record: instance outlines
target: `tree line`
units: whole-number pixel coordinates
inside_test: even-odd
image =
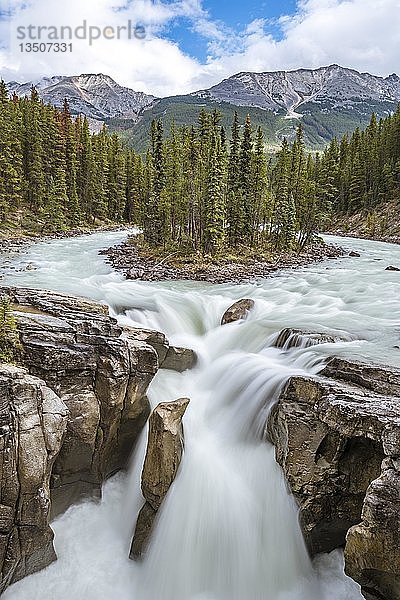
[[[62,111],[43,103],[37,93],[33,87],[29,98],[9,97],[5,83],[0,82],[0,222],[4,224],[11,215],[29,213],[48,230],[57,230],[95,223],[104,220],[119,222],[130,219],[127,198],[133,192],[128,188],[127,173],[131,167],[129,159],[131,153],[125,150],[117,135],[109,135],[104,127],[99,134],[91,134],[87,118],[71,117],[67,101]]]
[[[335,139],[322,154],[313,155],[306,152],[301,124],[292,145],[285,140],[276,156],[267,156],[262,128],[254,131],[249,117],[241,124],[236,113],[229,133],[225,131],[218,111],[200,113],[196,125],[179,127],[172,125],[169,135],[164,135],[162,120],[152,122],[148,152],[144,157],[124,145],[116,134],[109,134],[105,126],[99,133],[91,133],[87,118],[71,116],[67,102],[61,111],[43,103],[33,87],[29,98],[9,97],[5,83],[0,82],[0,219],[2,223],[18,212],[31,214],[47,229],[58,230],[107,221],[136,224],[143,229],[144,238],[149,245],[214,254],[229,249],[270,247],[280,250],[304,247],[335,212],[348,212],[370,207],[398,193],[400,174],[400,111],[377,123],[375,116],[364,133],[359,130],[339,141]]]
[[[134,186],[137,191],[138,209],[145,239],[150,245],[201,251],[207,254],[215,254],[226,249],[270,247],[281,250],[305,245],[313,236],[317,227],[329,214],[330,204],[325,195],[320,193],[314,184],[314,163],[305,150],[302,127],[298,129],[296,141],[290,146],[285,140],[276,160],[266,154],[264,136],[260,126],[254,133],[249,116],[242,124],[235,113],[229,137],[221,123],[221,116],[218,111],[208,112],[204,110],[199,113],[198,124],[188,127],[176,127],[173,123],[168,136],[164,134],[162,120],[153,121],[151,128],[150,145],[144,160],[137,163]]]
[[[332,209],[335,213],[350,214],[362,211],[369,212],[383,202],[400,199],[400,105],[395,112],[387,117],[378,121],[373,113],[369,126],[363,131],[357,128],[351,136],[346,135],[340,140],[334,139],[320,157],[318,154],[315,160],[315,178],[317,185],[324,187],[328,198],[332,203]]]

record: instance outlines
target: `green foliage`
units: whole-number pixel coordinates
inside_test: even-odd
[[[396,201],[400,196],[400,107],[396,112],[388,117],[378,122],[374,113],[367,128],[362,132],[358,127],[351,136],[344,136],[340,142],[333,140],[320,158],[318,173],[318,192],[325,202],[331,205],[334,212],[351,214],[362,211],[367,214],[367,229],[376,232],[378,224],[374,218],[374,209],[383,202]]]
[[[17,361],[21,353],[21,347],[18,332],[12,310],[12,305],[9,296],[0,296],[0,361],[2,362],[11,363]]]
[[[256,127],[243,107],[233,111],[229,104],[226,114],[199,108],[199,100],[188,97],[186,107],[176,123],[169,112],[161,118],[162,101],[154,107],[149,146],[145,158],[123,145],[119,136],[109,133],[105,126],[99,133],[91,133],[87,118],[72,118],[66,101],[61,111],[41,102],[34,87],[29,98],[9,98],[5,84],[0,82],[0,220],[4,223],[14,214],[29,214],[47,231],[64,229],[105,220],[133,223],[142,228],[145,242],[154,249],[190,251],[213,256],[244,249],[260,251],[273,247],[275,251],[300,250],[312,240],[316,231],[324,226],[333,213],[366,210],[370,230],[384,227],[373,219],[375,207],[383,200],[394,200],[400,196],[400,110],[380,122],[374,116],[364,132],[358,127],[351,136],[345,135],[339,142],[336,138],[320,153],[311,156],[306,150],[306,131],[300,123],[290,144],[284,137],[279,153],[272,160],[266,155],[265,127],[272,128],[281,117],[262,111],[264,122],[257,116]],[[181,106],[181,99],[175,102],[175,108]]]
[[[87,118],[72,118],[66,101],[61,111],[41,102],[34,87],[29,98],[9,98],[3,82],[0,87],[0,143],[1,147],[0,216],[3,222],[18,208],[35,216],[45,231],[62,230],[81,224],[92,224],[105,219],[115,222],[126,221],[141,226],[146,243],[155,248],[188,248],[206,255],[217,255],[228,248],[260,247],[273,243],[280,249],[292,248],[297,234],[304,244],[315,229],[317,213],[315,193],[310,204],[307,194],[311,188],[301,127],[292,148],[285,142],[283,148],[284,161],[272,168],[266,157],[264,134],[260,124],[255,132],[250,117],[241,108],[233,114],[233,124],[227,126],[227,116],[216,110],[208,112],[203,108],[197,116],[197,125],[186,126],[167,119],[167,134],[161,118],[153,119],[150,129],[150,143],[145,159],[132,150],[124,147],[119,137],[103,128],[99,133],[91,134]],[[273,117],[263,110],[264,125]],[[191,100],[191,111],[198,110],[198,103]],[[227,140],[226,129],[231,130],[231,140]]]
[[[136,197],[132,197],[132,187],[128,187],[128,167],[135,162],[133,152],[126,149],[117,135],[110,135],[104,128],[100,133],[92,134],[87,119],[72,118],[66,100],[61,111],[40,101],[37,91],[32,87],[30,98],[9,98],[5,83],[0,81],[0,224],[6,223],[9,218],[19,210],[34,216],[42,231],[57,231],[81,225],[90,225],[99,220],[122,221],[125,217],[130,221],[136,221],[139,208]]]
[[[175,249],[187,252],[188,247],[205,255],[216,256],[233,251],[254,248],[260,253],[263,248],[274,246],[277,250],[284,251],[305,246],[311,239],[323,216],[330,207],[330,187],[326,188],[325,195],[318,195],[313,161],[305,152],[302,127],[299,127],[293,147],[284,141],[275,166],[267,159],[263,132],[260,126],[254,134],[250,116],[241,124],[238,113],[233,116],[229,151],[221,113],[215,110],[210,113],[203,109],[199,114],[197,127],[178,127],[172,122],[169,135],[165,135],[160,121],[153,121],[151,128],[151,143],[147,154],[141,196],[147,200],[143,203],[142,224],[145,242],[154,248],[163,246],[165,251]]]

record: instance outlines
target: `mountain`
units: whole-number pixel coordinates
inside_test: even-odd
[[[90,118],[99,121],[106,121],[111,118],[133,119],[135,121],[143,108],[151,105],[155,97],[131,90],[116,83],[111,77],[101,74],[85,74],[77,76],[44,78],[40,80],[22,84],[15,82],[8,83],[8,87],[11,93],[15,92],[18,96],[28,95],[33,84],[36,88],[40,96],[45,102],[50,103],[61,108],[66,97],[68,101],[72,114],[84,114]]]
[[[31,85],[35,85],[44,101],[61,107],[66,96],[72,112],[86,114],[95,124],[106,122],[112,131],[117,131],[138,150],[144,150],[148,140],[148,133],[152,119],[162,117],[167,132],[173,120],[178,125],[189,125],[196,121],[201,108],[212,110],[216,108],[224,114],[222,122],[228,132],[236,109],[242,122],[249,113],[254,127],[261,126],[265,133],[269,148],[276,150],[284,136],[292,140],[299,122],[303,123],[307,144],[310,149],[321,149],[335,136],[340,136],[367,125],[373,111],[379,117],[388,116],[400,101],[400,79],[395,73],[385,78],[334,65],[313,70],[305,69],[259,73],[241,72],[208,89],[197,91],[191,94],[160,99],[121,86],[104,74],[45,78],[38,81],[23,84],[12,82],[8,86],[20,96],[29,93]]]
[[[285,113],[288,118],[296,118],[315,111],[315,107],[328,111],[352,108],[361,114],[370,113],[369,107],[371,103],[395,103],[400,101],[400,78],[394,74],[386,78],[379,77],[334,65],[313,70],[303,69],[288,72],[284,71],[261,73],[239,73],[206,90],[195,92],[193,96],[217,102],[227,102],[239,106],[256,107],[278,113]]]
[[[211,109],[217,108],[224,114],[223,123],[228,130],[236,109],[242,121],[250,114],[254,127],[261,126],[265,133],[270,149],[278,148],[284,136],[292,140],[299,122],[303,123],[307,144],[310,149],[321,149],[335,136],[339,137],[367,125],[373,112],[379,117],[384,117],[392,112],[400,101],[400,78],[394,74],[385,78],[334,65],[313,70],[305,69],[260,73],[241,72],[208,89],[198,91],[188,95],[160,99],[142,113],[138,122],[123,134],[137,147],[143,149],[151,119],[162,116],[167,129],[173,120],[178,124],[191,124],[202,108]]]

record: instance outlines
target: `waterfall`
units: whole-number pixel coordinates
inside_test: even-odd
[[[400,312],[394,301],[400,292],[397,274],[385,272],[384,267],[400,255],[400,247],[352,240],[348,244],[364,254],[358,259],[343,258],[249,285],[240,286],[196,284],[191,282],[151,283],[125,281],[97,255],[98,249],[120,240],[123,235],[110,233],[37,245],[12,260],[20,271],[5,273],[4,284],[45,287],[88,296],[107,302],[121,323],[163,330],[174,344],[194,348],[200,358],[194,370],[181,374],[160,370],[148,391],[152,406],[186,396],[192,400],[184,417],[185,448],[180,470],[158,514],[156,528],[145,560],[138,564],[128,560],[129,547],[137,513],[141,506],[140,476],[146,445],[146,431],[142,436],[127,476],[120,474],[105,484],[101,503],[87,502],[71,508],[53,523],[58,561],[45,570],[14,585],[3,596],[8,600],[218,600],[354,600],[361,598],[359,587],[344,576],[340,551],[310,561],[299,527],[296,507],[274,458],[274,448],[264,439],[267,416],[285,382],[293,375],[318,373],[327,357],[335,353],[391,362]],[[274,348],[277,332],[288,326],[345,333],[342,343]],[[220,326],[221,315],[239,297],[252,297],[257,305],[245,322]],[[37,267],[35,272],[23,270],[29,262]]]
[[[236,324],[226,333],[228,354],[221,343],[215,353],[216,339],[222,333],[216,330],[206,336],[205,345],[209,353],[203,352],[201,363],[193,373],[181,375],[166,372],[160,373],[149,391],[152,403],[184,396],[191,397],[191,402],[184,419],[185,450],[180,472],[168,495],[159,515],[156,532],[143,565],[136,592],[140,599],[189,600],[206,599],[210,600],[279,599],[289,598],[308,599],[321,597],[305,547],[297,520],[296,510],[280,471],[275,462],[273,448],[263,441],[263,429],[268,411],[285,381],[293,373],[305,373],[301,365],[314,363],[315,356],[282,358],[278,349],[267,348],[258,354],[229,351],[229,339],[244,325]]]

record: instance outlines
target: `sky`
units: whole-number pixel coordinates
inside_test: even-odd
[[[255,72],[320,67],[334,63],[383,76],[396,72],[400,75],[400,0],[92,0],[0,0],[0,73],[6,81],[16,80],[22,82],[36,80],[44,76],[102,73],[109,75],[121,84],[159,97],[186,93],[207,88],[238,72],[245,71]],[[29,44],[40,43],[39,52],[33,52]],[[131,40],[124,28],[127,27],[131,23]],[[55,44],[66,43],[63,53]],[[139,26],[135,36],[132,32],[135,26]]]

